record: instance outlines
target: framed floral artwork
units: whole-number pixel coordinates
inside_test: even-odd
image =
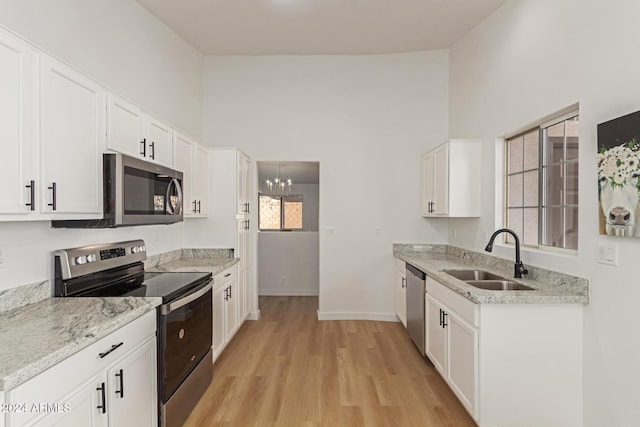
[[[605,235],[628,237],[640,237],[640,216],[639,205],[640,183],[640,111],[597,125],[598,153],[597,158],[599,214],[599,233]]]

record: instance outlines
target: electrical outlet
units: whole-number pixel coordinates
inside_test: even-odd
[[[3,246],[0,246],[0,269],[3,268],[7,268],[8,266],[8,248]]]
[[[611,265],[616,266],[618,265],[618,254],[617,245],[610,246],[606,245],[598,245],[597,262],[603,264]]]
[[[326,227],[326,233],[328,237],[335,237],[336,232],[334,227]]]
[[[380,237],[382,236],[382,232],[381,228],[376,228],[376,237]]]

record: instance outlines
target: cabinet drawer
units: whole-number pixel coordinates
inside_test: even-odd
[[[123,355],[134,349],[148,337],[155,335],[156,325],[156,311],[148,313],[115,331],[106,337],[73,355],[6,393],[6,403],[26,404],[27,412],[9,414],[9,426],[22,425],[37,417],[46,414],[29,411],[32,404],[48,403],[52,404],[57,403],[61,406],[65,403],[65,399],[76,389],[90,378],[95,373],[105,369]],[[101,353],[109,352],[112,346],[122,344],[104,357],[100,357]]]
[[[476,327],[479,325],[478,305],[458,294],[435,280],[431,278],[427,277],[426,282],[426,292],[443,304],[447,306],[470,324]]]
[[[216,289],[222,286],[224,287],[226,285],[230,282],[237,279],[238,275],[238,263],[232,266],[215,275],[213,279],[213,287]]]

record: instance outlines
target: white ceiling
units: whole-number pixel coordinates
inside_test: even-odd
[[[507,0],[135,0],[165,23],[185,40],[204,54],[270,55],[275,54],[291,55],[336,54],[377,54],[448,48]]]
[[[291,178],[294,184],[319,184],[319,162],[258,162],[257,165],[259,182],[262,183],[267,179],[272,179],[278,177],[278,171],[280,178],[285,179]]]

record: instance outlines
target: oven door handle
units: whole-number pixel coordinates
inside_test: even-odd
[[[198,290],[186,295],[178,300],[161,306],[161,310],[160,311],[162,315],[166,315],[187,304],[199,298],[205,294],[212,289],[212,284],[210,280],[206,285]]]

